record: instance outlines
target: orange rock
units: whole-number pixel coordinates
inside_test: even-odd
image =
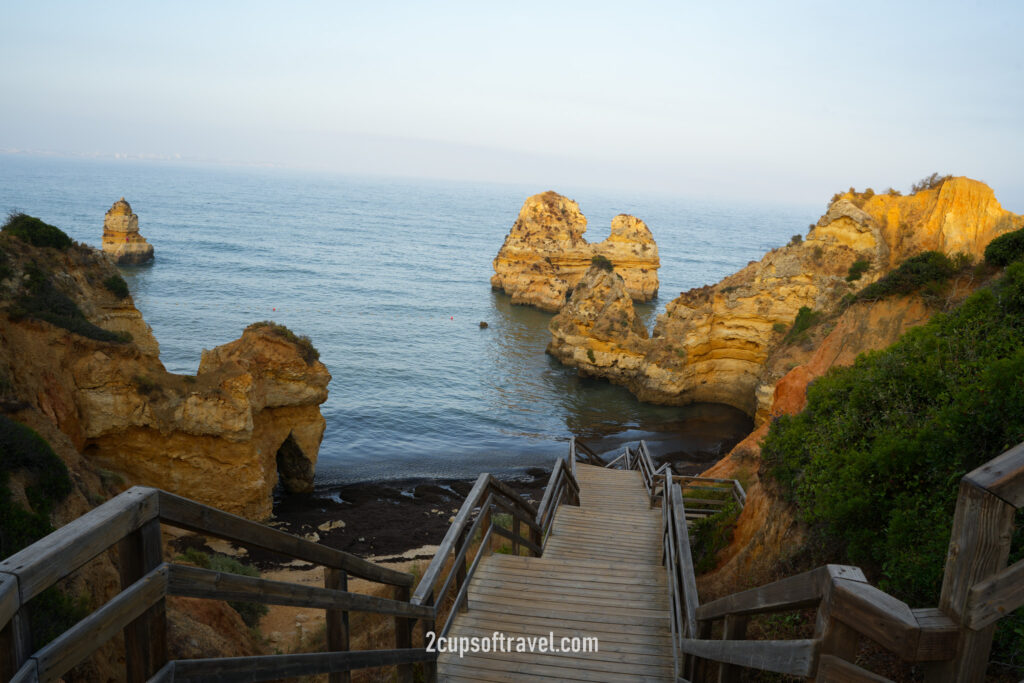
[[[657,273],[660,263],[656,244],[646,224],[636,217],[622,214],[613,218],[610,237],[600,243],[590,245],[583,236],[587,223],[576,202],[554,192],[549,191],[528,198],[493,262],[495,274],[491,279],[492,288],[504,291],[512,297],[513,303],[533,305],[545,310],[558,311],[591,263],[594,256],[601,255],[613,262],[615,271],[623,278],[627,292],[635,301],[647,301],[656,297],[659,288]]]

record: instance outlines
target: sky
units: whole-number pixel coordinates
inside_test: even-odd
[[[1024,213],[1024,52],[1019,48],[1024,2],[642,2],[346,2],[53,2],[37,0],[0,5],[0,22],[6,29],[0,45],[0,152],[266,165],[359,174],[526,183],[542,189],[585,186],[707,197],[793,202],[822,201],[848,186],[903,189],[934,170],[988,181],[1006,208]]]

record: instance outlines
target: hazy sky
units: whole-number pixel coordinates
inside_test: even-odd
[[[0,43],[0,149],[94,155],[149,155],[237,163],[261,163],[362,173],[522,182],[543,189],[586,185],[687,195],[824,202],[832,192],[850,186],[901,189],[934,170],[987,180],[1008,209],[1024,212],[1024,58],[1020,47],[1024,2],[640,2],[289,2],[5,2],[0,8],[4,36]]]

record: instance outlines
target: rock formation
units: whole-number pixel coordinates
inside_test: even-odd
[[[0,312],[0,403],[35,412],[49,420],[92,465],[116,472],[132,483],[156,486],[256,520],[270,516],[272,491],[279,479],[291,491],[309,490],[325,423],[318,406],[326,399],[330,376],[308,342],[275,325],[263,323],[248,327],[240,339],[204,353],[197,376],[169,374],[159,360],[157,344],[128,295],[121,297],[107,285],[118,274],[110,261],[95,250],[77,244],[64,251],[31,246],[6,234],[0,235],[0,253],[10,277],[0,278],[0,300],[11,303]],[[61,317],[37,308],[55,299],[78,314]]]
[[[548,311],[558,311],[565,303],[568,295],[591,264],[595,256],[603,256],[612,262],[614,270],[623,278],[628,295],[637,301],[647,301],[656,298],[659,286],[657,274],[660,263],[657,247],[650,231],[641,219],[621,213],[612,220],[610,237],[598,244],[589,244],[583,236],[587,223],[577,203],[552,191],[548,191],[527,199],[493,263],[495,274],[491,279],[492,288],[507,292],[515,304],[529,304]]]
[[[779,373],[762,373],[770,353],[781,343],[801,307],[830,312],[847,293],[851,295],[909,257],[926,250],[967,253],[978,259],[991,239],[1020,225],[1023,219],[1002,209],[988,186],[966,178],[950,178],[937,187],[910,196],[846,194],[835,199],[804,240],[774,250],[719,283],[681,293],[659,317],[649,340],[637,334],[613,349],[599,335],[581,334],[587,322],[565,319],[588,306],[572,299],[565,311],[551,322],[551,352],[564,362],[627,387],[643,401],[679,405],[695,402],[723,402],[754,415],[772,392]],[[856,261],[869,261],[869,270],[859,281],[847,282],[848,269]],[[597,291],[589,282],[579,287],[573,298]]]
[[[114,203],[105,215],[101,249],[119,265],[138,265],[154,259],[154,248],[139,234],[138,216],[132,212],[130,204],[123,197]]]

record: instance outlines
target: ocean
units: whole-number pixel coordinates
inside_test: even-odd
[[[472,478],[482,471],[508,473],[552,463],[572,434],[604,450],[645,437],[657,453],[692,454],[695,462],[719,454],[751,428],[747,417],[725,406],[664,407],[640,403],[626,389],[579,376],[544,354],[551,314],[518,305],[490,289],[491,263],[527,196],[551,189],[576,199],[588,220],[587,240],[604,240],[616,213],[635,214],[650,226],[662,257],[660,299],[639,307],[648,325],[680,291],[715,282],[787,241],[817,219],[822,207],[697,200],[683,197],[571,187],[535,187],[448,181],[358,177],[277,169],[0,155],[0,210],[23,211],[62,228],[75,240],[100,246],[104,212],[123,195],[138,215],[141,234],[156,248],[152,265],[122,268],[137,305],[159,340],[163,364],[174,373],[195,373],[202,350],[235,340],[251,322],[272,319],[312,339],[333,378],[322,411],[328,423],[317,466],[317,486],[367,481],[423,477]]]

